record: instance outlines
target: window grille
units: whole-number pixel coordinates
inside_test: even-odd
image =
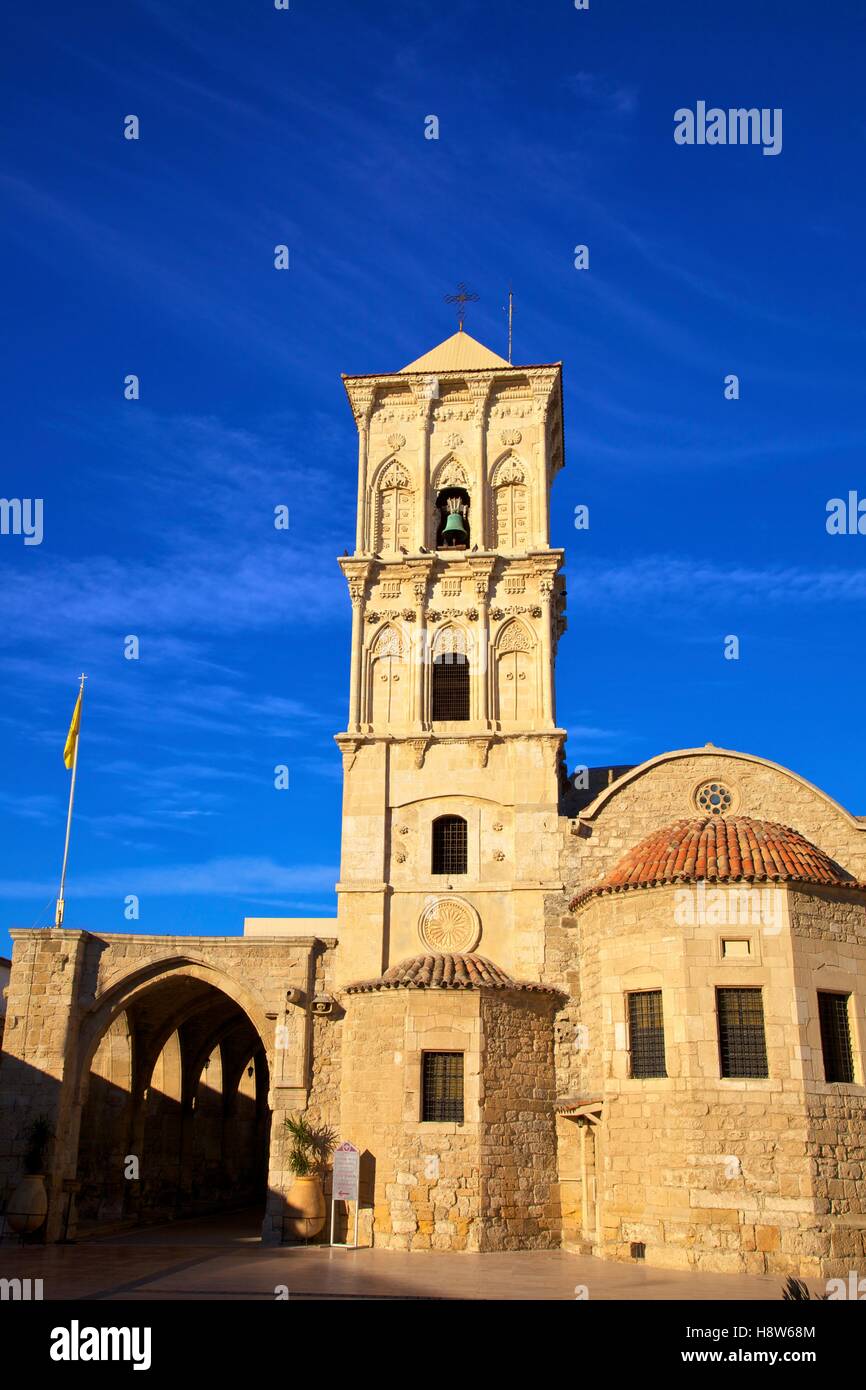
[[[717,992],[717,1007],[721,1076],[726,1077],[768,1077],[768,1072],[762,994],[760,988],[719,988]]]
[[[819,991],[818,997],[820,1028],[826,1082],[854,1082],[853,1058],[851,1044],[848,1003],[849,995]]]
[[[463,1054],[448,1052],[428,1052],[423,1054],[422,1097],[422,1121],[463,1122]]]
[[[443,652],[434,659],[432,674],[432,721],[467,721],[470,717],[470,704],[469,663],[464,652]]]
[[[629,1039],[631,1058],[631,1076],[637,1078],[666,1077],[662,994],[660,990],[628,993]]]
[[[465,874],[467,870],[467,822],[458,816],[443,816],[434,821],[432,841],[432,874]]]

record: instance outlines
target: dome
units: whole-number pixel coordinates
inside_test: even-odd
[[[717,883],[756,882],[801,882],[851,888],[865,887],[796,830],[782,825],[742,816],[712,816],[684,819],[652,833],[631,850],[599,883],[581,891],[570,903],[572,911],[593,896],[639,888],[702,881]]]
[[[550,993],[554,991],[542,985],[515,981],[497,966],[479,955],[471,954],[426,954],[405,960],[390,967],[380,978],[355,982],[346,987],[346,993],[364,993],[394,989],[473,989],[480,988],[536,991]]]

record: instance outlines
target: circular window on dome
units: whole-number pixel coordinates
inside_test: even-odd
[[[730,789],[722,782],[715,781],[702,784],[698,789],[695,796],[695,800],[699,809],[710,815],[723,815],[732,809],[733,803],[733,795]]]

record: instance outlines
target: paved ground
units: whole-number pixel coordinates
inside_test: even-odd
[[[256,1213],[237,1213],[219,1218],[203,1218],[60,1246],[4,1247],[0,1252],[0,1278],[42,1277],[45,1299],[89,1299],[146,1302],[153,1300],[272,1300],[281,1285],[296,1299],[439,1299],[572,1300],[577,1285],[586,1285],[591,1300],[780,1300],[783,1278],[670,1272],[597,1260],[560,1251],[493,1254],[405,1253],[371,1249],[352,1251],[322,1247],[271,1249],[258,1244],[259,1222]]]

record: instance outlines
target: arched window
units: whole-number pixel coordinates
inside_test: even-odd
[[[433,823],[432,832],[432,873],[452,875],[467,873],[467,822],[459,816],[448,815],[437,818]]]
[[[464,651],[440,651],[434,658],[432,673],[432,721],[467,721],[470,717],[470,675],[468,659]]]

